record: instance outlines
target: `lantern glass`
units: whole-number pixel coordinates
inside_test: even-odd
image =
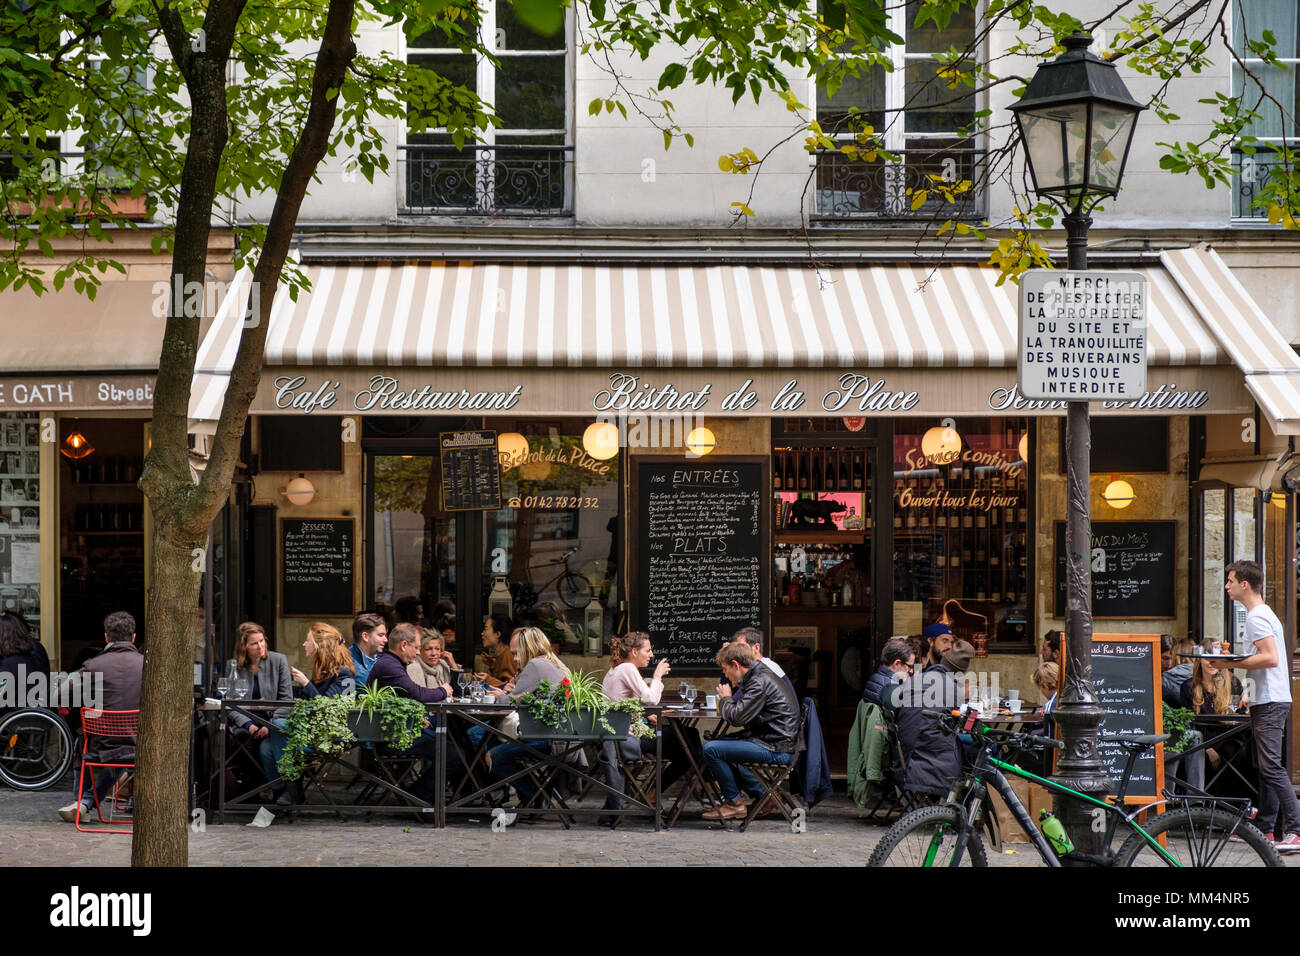
[[[1092,192],[1114,193],[1118,190],[1130,141],[1134,131],[1136,112],[1105,103],[1098,103],[1093,106],[1093,114],[1090,134],[1087,189]]]

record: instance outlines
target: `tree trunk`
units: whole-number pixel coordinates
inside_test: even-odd
[[[183,866],[188,864],[188,791],[192,704],[193,645],[200,614],[200,574],[193,569],[202,568],[205,540],[189,540],[164,526],[167,519],[164,509],[154,508],[155,534],[152,555],[153,573],[148,601],[149,630],[141,698],[152,705],[142,710],[137,757],[137,776],[142,785],[134,787],[136,826],[133,833],[133,864],[139,866]]]

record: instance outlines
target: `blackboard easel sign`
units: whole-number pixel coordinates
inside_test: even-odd
[[[1093,521],[1089,551],[1092,570],[1093,594],[1092,609],[1094,619],[1171,619],[1175,617],[1176,522],[1167,520],[1148,521]],[[1065,522],[1059,520],[1055,525],[1055,588],[1054,617],[1064,617],[1066,604],[1066,573]]]
[[[1147,735],[1163,733],[1160,654],[1159,634],[1094,634],[1091,651],[1092,682],[1106,715],[1100,727],[1099,750],[1104,772],[1118,788],[1129,752],[1112,740],[1117,736]],[[1161,743],[1137,759],[1125,799],[1126,804],[1148,804],[1160,799],[1164,786],[1164,751]]]
[[[500,482],[500,468],[496,431],[458,431],[440,433],[439,441],[442,481],[442,511],[495,510],[501,508]]]
[[[635,578],[631,588],[630,628],[650,633],[657,657],[667,656],[676,674],[716,672],[715,655],[723,643],[742,627],[755,626],[770,634],[767,597],[770,575],[771,479],[767,457],[720,457],[712,455],[699,459],[639,456],[632,457],[632,526],[629,536]]]
[[[280,519],[281,591],[281,615],[287,617],[351,617],[354,611],[355,533],[354,518],[334,518]]]

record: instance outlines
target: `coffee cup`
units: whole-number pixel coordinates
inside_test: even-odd
[[[1020,696],[1020,691],[1017,689],[1010,689],[1008,692],[1008,696],[1009,700],[1018,700]]]
[[[1017,696],[1012,698],[1008,699],[1007,703],[1009,711],[1014,714],[1021,712],[1021,701]]]

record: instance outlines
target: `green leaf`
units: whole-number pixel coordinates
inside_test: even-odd
[[[561,30],[565,17],[563,0],[509,0],[520,20],[531,29],[544,35],[552,35]]]
[[[681,84],[685,79],[687,75],[687,69],[685,65],[678,63],[671,63],[663,71],[658,82],[658,89],[662,90],[667,89],[675,88]]]

